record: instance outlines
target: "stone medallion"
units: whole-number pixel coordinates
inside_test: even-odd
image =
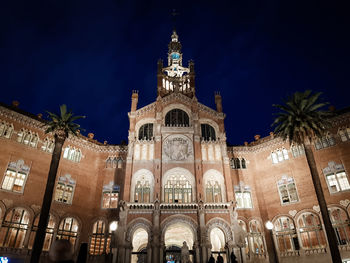
[[[180,161],[193,160],[193,150],[192,141],[187,137],[183,135],[170,135],[164,140],[163,145],[163,155],[162,153],[163,160],[168,161]]]

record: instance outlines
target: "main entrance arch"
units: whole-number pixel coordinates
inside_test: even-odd
[[[191,262],[195,262],[193,246],[197,239],[196,233],[197,227],[194,221],[189,217],[181,215],[175,215],[168,218],[161,224],[162,232],[162,243],[164,244],[163,261],[166,262],[170,262],[179,263],[181,258],[181,248],[186,241],[188,247],[190,251],[190,258]]]

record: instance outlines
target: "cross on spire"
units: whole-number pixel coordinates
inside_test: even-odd
[[[179,14],[176,10],[177,9],[173,9],[171,13],[172,18],[173,30],[176,31],[176,25],[175,27],[176,21],[176,16],[180,15]]]

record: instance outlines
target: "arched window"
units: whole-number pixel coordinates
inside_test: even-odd
[[[317,150],[330,147],[330,146],[334,146],[335,144],[336,143],[334,138],[333,135],[328,132],[326,135],[320,138],[315,139],[315,146],[316,150]]]
[[[289,159],[288,151],[284,148],[280,149],[278,149],[271,153],[271,155],[272,163],[276,164],[277,163],[282,162]]]
[[[64,239],[69,240],[71,244],[75,247],[75,244],[77,239],[79,228],[79,226],[77,220],[71,217],[65,217],[61,222],[59,226],[57,235],[57,239]]]
[[[119,197],[120,187],[119,185],[114,185],[112,180],[108,185],[104,185],[103,187],[102,198],[102,208],[110,209],[113,208],[117,208],[118,206]]]
[[[54,140],[47,138],[46,137],[41,148],[43,151],[51,153],[53,152],[54,148],[55,145]]]
[[[278,189],[282,205],[283,204],[287,204],[294,203],[299,201],[295,183],[293,178],[292,177],[282,176],[281,180],[278,181]]]
[[[210,125],[208,124],[201,124],[201,134],[202,140],[207,141],[215,141],[216,139],[215,129]]]
[[[110,157],[107,158],[106,163],[106,168],[122,168],[122,165],[123,161],[121,157],[118,157],[120,158],[110,156]]]
[[[105,224],[103,220],[97,220],[93,225],[93,229],[92,234],[90,240],[89,254],[92,255],[101,255],[104,253],[105,247]]]
[[[56,225],[54,218],[50,215],[49,216],[49,220],[48,225],[46,229],[46,232],[43,246],[43,250],[48,252],[52,243],[54,233]],[[28,247],[30,250],[33,247],[36,234],[38,227],[40,215],[41,214],[37,215],[34,221],[30,235]]]
[[[344,210],[337,207],[331,207],[333,208],[329,208],[329,213],[332,224],[335,231],[336,237],[337,237],[338,245],[346,245],[350,244],[350,232],[349,219],[345,211]]]
[[[25,165],[23,160],[17,160],[19,161],[9,163],[3,180],[1,188],[5,190],[6,190],[19,193],[23,193],[25,184],[30,170],[29,166]]]
[[[338,132],[339,135],[341,139],[341,141],[345,142],[346,141],[350,140],[350,128],[348,127],[342,127],[344,128],[340,128]]]
[[[249,231],[250,229],[249,235],[249,239],[250,249],[254,254],[261,255],[265,254],[265,248],[264,243],[262,230],[261,225],[258,220],[251,220],[249,223]]]
[[[246,161],[243,157],[241,160],[241,165],[242,169],[246,169]]]
[[[182,175],[174,175],[169,178],[164,187],[164,198],[166,203],[188,203],[192,202],[192,187],[189,181]]]
[[[243,184],[245,183],[241,182],[240,183],[239,185],[234,187],[235,194],[235,198],[237,203],[237,208],[243,208],[241,209],[248,208],[253,208],[252,206],[251,191],[250,187]]]
[[[73,199],[74,192],[76,183],[75,180],[71,178],[71,175],[67,174],[64,176],[59,177],[56,188],[55,197],[55,201],[68,204],[71,204]]]
[[[117,231],[118,225],[118,221],[113,221],[109,223],[109,227],[107,240],[106,245],[106,254],[109,254],[110,253],[111,243],[113,232]],[[112,231],[111,229],[111,225],[113,224],[117,226],[115,227],[117,227],[115,231]]]
[[[211,202],[218,203],[222,202],[222,198],[221,187],[218,181],[208,181],[206,185],[206,202]]]
[[[29,221],[29,213],[25,209],[21,208],[14,208],[6,214],[4,221],[2,222],[2,226],[0,230],[0,246],[2,247],[23,248],[25,237],[27,233]]]
[[[305,153],[304,149],[302,145],[293,145],[291,148],[292,153],[294,158],[304,155]]]
[[[149,181],[141,180],[139,181],[137,181],[135,188],[134,200],[135,202],[146,203],[150,202],[150,190],[151,190]]]
[[[291,218],[284,216],[280,216],[282,217],[277,218],[275,222],[274,223],[274,232],[276,239],[278,250],[281,252],[285,252],[299,250],[300,248],[296,231],[293,221]]]
[[[234,158],[235,169],[240,169],[241,167],[240,159],[238,158]]]
[[[348,178],[343,165],[341,164],[337,164],[334,162],[329,162],[327,167],[323,169],[323,172],[326,178],[326,179],[330,193],[335,193],[350,190],[350,186]]]
[[[141,140],[152,140],[153,138],[153,123],[147,123],[143,125],[142,125],[139,130],[138,133],[138,139]]]
[[[305,212],[299,216],[297,221],[300,234],[300,238],[302,247],[305,249],[309,249],[325,247],[326,246],[326,242],[324,232],[323,232],[319,217],[315,214],[310,212]]]
[[[9,124],[5,122],[0,122],[0,137],[9,138],[10,138],[14,129],[12,124]]]
[[[63,158],[67,159],[74,162],[80,162],[81,160],[82,154],[80,149],[76,149],[72,147],[69,146],[65,148],[63,152]]]
[[[245,231],[246,234],[247,232],[247,228],[246,224],[243,220],[239,219],[238,218],[238,223],[241,228]],[[249,253],[249,249],[248,236],[246,236],[245,239],[245,252],[247,256]]]
[[[189,118],[186,112],[180,109],[173,109],[166,114],[165,119],[165,125],[167,126],[184,127],[188,127],[189,125]]]

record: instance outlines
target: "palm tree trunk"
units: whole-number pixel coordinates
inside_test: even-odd
[[[38,263],[40,259],[41,254],[46,233],[52,199],[56,178],[58,167],[60,161],[63,144],[65,140],[65,137],[55,135],[55,145],[51,161],[45,192],[43,199],[40,216],[38,227],[36,235],[31,256],[31,263]]]
[[[323,192],[322,187],[317,169],[315,160],[311,144],[304,144],[305,151],[308,164],[311,174],[316,194],[325,228],[329,246],[331,254],[332,260],[335,263],[340,263],[342,262],[335,233],[329,215],[328,211],[327,206]]]

